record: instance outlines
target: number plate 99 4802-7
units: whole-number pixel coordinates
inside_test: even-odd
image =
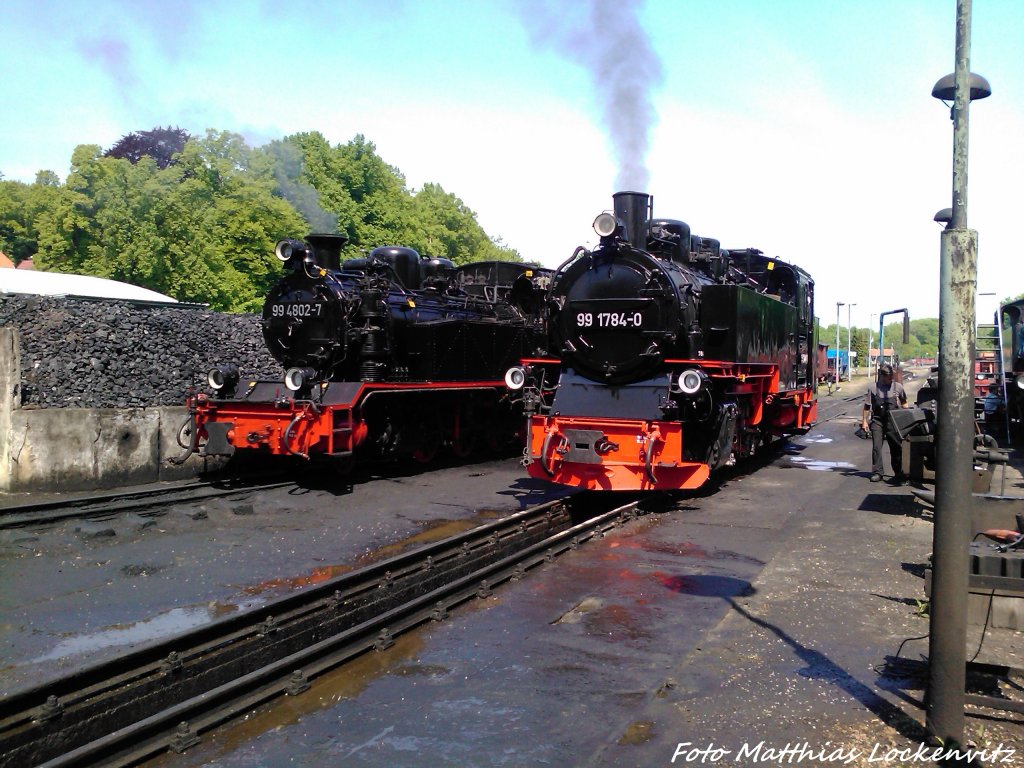
[[[294,302],[290,303],[276,303],[270,306],[270,316],[273,318],[318,318],[323,316],[323,312],[324,306],[323,302]]]

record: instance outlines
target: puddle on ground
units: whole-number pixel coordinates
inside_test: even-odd
[[[296,696],[279,696],[244,717],[203,736],[204,746],[195,748],[190,753],[203,764],[253,743],[260,735],[293,725],[306,716],[323,710],[343,700],[358,697],[372,682],[389,674],[435,678],[443,677],[451,671],[439,665],[422,665],[410,661],[422,651],[423,642],[418,632],[410,632],[397,637],[393,646],[384,651],[368,651],[335,670],[312,680],[308,690]],[[182,756],[167,753],[148,764],[155,768],[181,765]]]
[[[258,595],[270,591],[283,591],[319,584],[375,562],[400,554],[414,547],[448,538],[478,526],[480,520],[454,520],[435,523],[426,529],[404,539],[359,556],[354,564],[337,564],[319,567],[306,574],[287,577],[276,577],[242,589],[246,595]]]
[[[848,462],[836,461],[827,461],[817,460],[802,456],[788,456],[788,461],[792,463],[787,466],[797,466],[816,471],[856,470],[856,466]]]
[[[167,637],[210,622],[227,614],[256,607],[261,601],[254,601],[249,603],[237,604],[221,603],[183,608],[175,608],[148,619],[133,623],[113,625],[96,632],[78,635],[64,639],[45,655],[31,659],[29,663],[39,663],[106,649],[138,644]]]
[[[284,588],[296,588],[319,584],[353,570],[353,565],[332,565],[313,569],[310,573],[298,576],[273,578],[252,586],[243,588],[244,593],[250,595],[258,595],[268,591],[278,590]]]
[[[647,552],[699,559],[740,561],[763,566],[765,562],[755,558],[729,550],[712,549],[708,550],[692,542],[685,541],[679,542],[653,541],[641,538],[630,539],[611,542],[608,547],[609,551],[621,548],[642,550]],[[613,553],[602,558],[608,560],[616,559]]]
[[[606,603],[603,599],[595,597],[587,597],[552,623],[559,624],[563,623],[570,624],[579,623],[585,614],[602,608]]]
[[[638,640],[649,639],[653,635],[646,629],[647,621],[642,610],[616,604],[606,606],[583,617],[583,624],[587,633],[592,636],[599,637],[611,642],[616,643],[628,640]]]
[[[629,725],[624,733],[618,740],[618,744],[624,746],[636,745],[644,743],[652,739],[654,723],[650,721],[638,721]]]
[[[400,554],[416,545],[431,543],[445,539],[475,528],[481,525],[480,518],[474,519],[440,521],[436,523],[431,523],[428,528],[403,540],[384,546],[359,558],[359,565],[367,564]]]

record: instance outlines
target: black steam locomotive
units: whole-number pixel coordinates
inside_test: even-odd
[[[812,280],[806,272],[753,249],[724,250],[718,241],[692,234],[686,222],[654,218],[650,195],[622,191],[614,195],[614,213],[601,213],[593,223],[601,243],[593,251],[581,248],[555,272],[546,303],[552,358],[527,358],[505,376],[510,389],[521,393],[529,419],[529,436],[524,459],[532,476],[590,489],[631,490],[695,488],[704,483],[715,468],[753,454],[762,443],[783,435],[807,431],[816,418],[816,346]]]
[[[363,258],[340,261],[345,238],[339,235],[309,235],[305,241],[283,240],[274,250],[289,272],[270,291],[261,314],[266,347],[286,370],[281,380],[245,380],[236,362],[217,366],[207,374],[211,392],[189,398],[189,421],[183,428],[180,440],[191,454],[232,456],[236,451],[259,451],[277,455],[342,458],[408,456],[427,462],[445,445],[463,457],[484,441],[491,445],[513,440],[521,424],[521,412],[512,408],[502,377],[508,367],[535,349],[540,336],[537,312],[552,271],[509,262],[478,262],[457,267],[448,259],[424,258],[408,247],[380,247]]]

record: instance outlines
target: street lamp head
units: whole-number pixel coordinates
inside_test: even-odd
[[[952,208],[945,208],[940,210],[934,215],[933,220],[938,223],[948,225],[952,219]]]
[[[952,102],[955,98],[955,74],[949,74],[939,79],[933,87],[931,95],[944,102]],[[970,100],[980,100],[992,95],[991,87],[985,78],[972,72],[969,78]]]

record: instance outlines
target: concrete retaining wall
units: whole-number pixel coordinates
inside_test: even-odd
[[[18,409],[12,413],[7,462],[0,469],[0,490],[14,492],[100,489],[191,477],[208,468],[203,460],[193,457],[182,466],[169,465],[168,460],[184,453],[176,441],[176,435],[186,417],[185,407],[163,407],[148,409]]]
[[[169,465],[168,460],[184,453],[177,443],[177,434],[186,417],[186,408],[169,406],[125,409],[76,408],[22,408],[19,388],[20,376],[18,330],[3,327],[0,331],[0,492],[63,491],[109,488],[191,477],[212,468],[203,460],[193,456],[182,466]]]

